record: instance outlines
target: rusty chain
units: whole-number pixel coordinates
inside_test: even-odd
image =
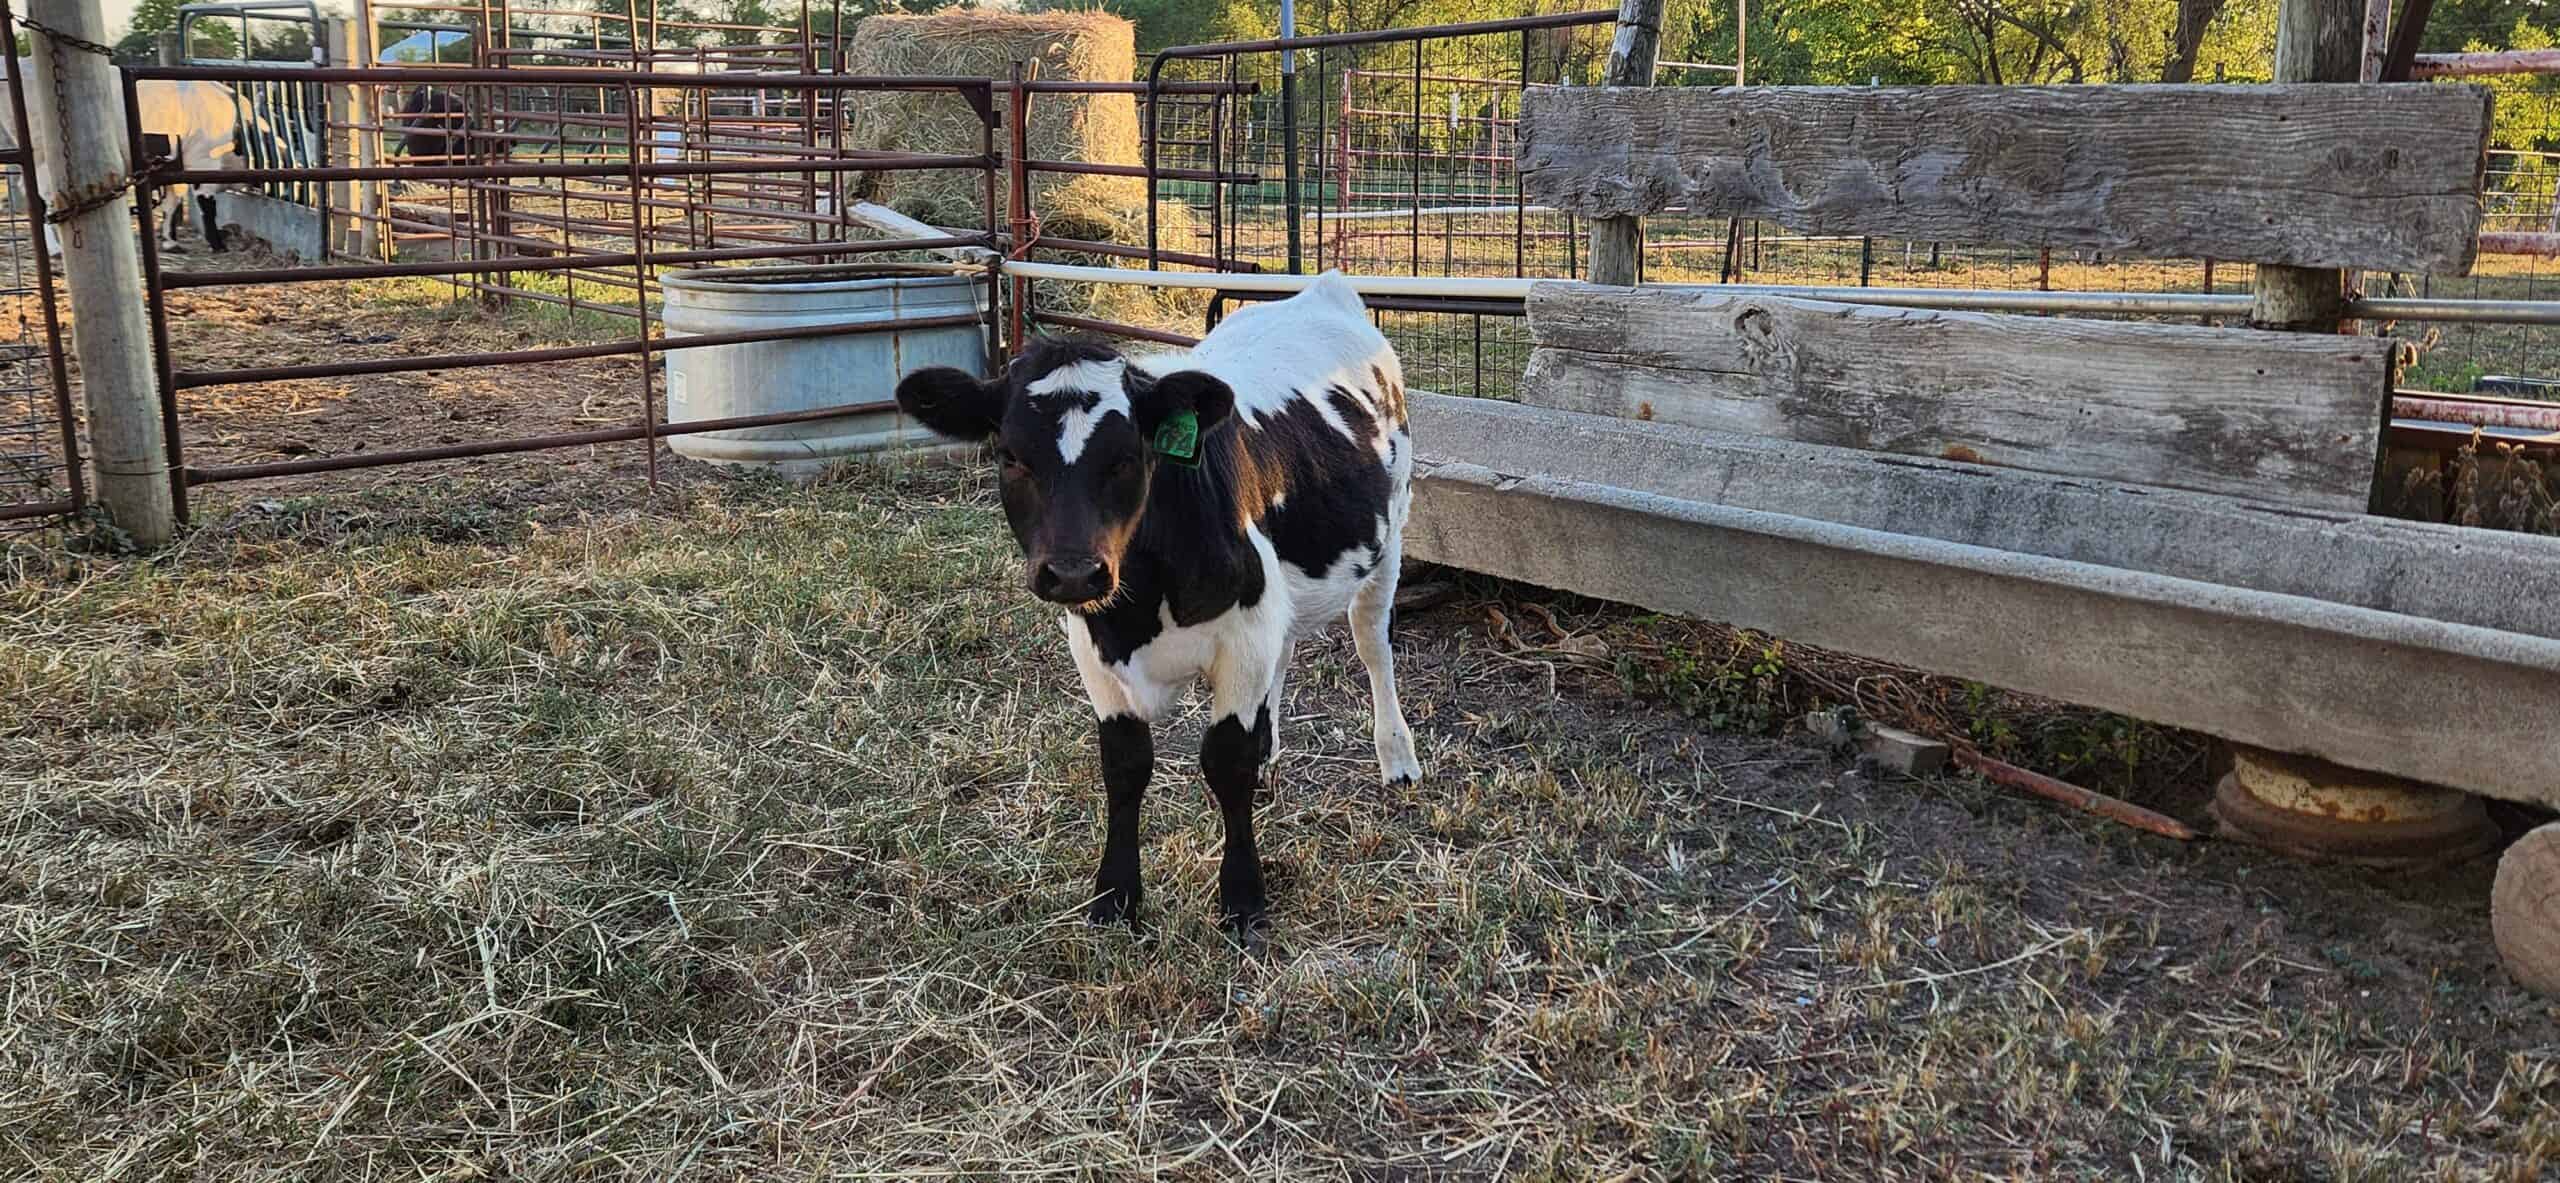
[[[44,221],[58,225],[66,224],[116,200],[134,187],[137,177],[130,172],[121,178],[112,176],[92,184],[67,189],[56,196],[45,212]],[[16,22],[23,27],[45,35],[47,52],[53,65],[53,95],[56,107],[56,129],[68,127],[68,103],[63,80],[65,65],[62,50],[67,47],[112,59],[114,47],[69,34],[27,16]]]

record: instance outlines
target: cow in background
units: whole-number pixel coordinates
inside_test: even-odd
[[[217,171],[244,168],[238,137],[242,110],[231,87],[215,82],[147,80],[135,84],[140,124],[145,135],[162,137],[175,146],[179,166],[192,171]],[[170,201],[163,220],[153,211],[166,249],[180,250],[179,231],[191,203],[196,208],[208,246],[217,252],[225,249],[225,237],[215,214],[215,197],[221,185],[170,185],[158,189]],[[16,124],[6,88],[0,88],[0,139],[14,140]],[[29,93],[38,93],[29,59],[12,57],[9,64]],[[49,224],[44,229],[47,253],[60,255],[59,228]],[[36,156],[52,154],[48,138],[37,132]],[[40,125],[30,119],[30,131]]]
[[[401,132],[400,154],[424,165],[465,164],[472,151],[471,138],[473,123],[465,99],[448,89],[421,83],[406,93],[399,104],[397,129]]]

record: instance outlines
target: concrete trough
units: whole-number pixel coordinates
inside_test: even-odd
[[[2197,730],[2242,743],[2504,798],[2560,807],[2560,596],[2560,540],[2267,505],[2237,499],[1785,442],[1493,402],[1416,394],[1412,411],[1420,460],[1408,552],[1420,559],[1769,632],[1778,636]]]

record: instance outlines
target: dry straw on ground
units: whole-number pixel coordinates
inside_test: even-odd
[[[206,529],[162,561],[123,563],[0,544],[0,1129],[0,1176],[52,1180],[1051,1178],[2535,1179],[2560,1150],[2560,1023],[2500,980],[2463,889],[2405,890],[2295,869],[2244,850],[2171,846],[1959,781],[1851,787],[1821,756],[1549,684],[1480,629],[1482,599],[1407,618],[1396,645],[1430,780],[1397,790],[1375,784],[1362,668],[1339,634],[1300,646],[1260,830],[1276,896],[1272,947],[1241,957],[1210,922],[1220,830],[1196,778],[1197,711],[1164,727],[1144,826],[1153,924],[1146,939],[1080,922],[1099,830],[1089,720],[1052,620],[1026,599],[987,479],[935,466],[804,489],[707,482],[649,512],[577,511],[463,481],[336,499],[205,499]],[[1538,637],[1613,636],[1611,609],[1549,599]]]

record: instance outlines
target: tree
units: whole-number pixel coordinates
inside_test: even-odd
[[[2201,52],[2208,29],[2223,7],[2224,0],[2175,0],[2176,20],[2171,36],[2170,51],[2159,76],[2163,83],[2185,83],[2193,79],[2197,56]]]
[[[135,9],[126,33],[115,45],[115,60],[124,63],[146,64],[157,60],[157,34],[176,30],[178,22],[178,12],[183,0],[140,0]]]

